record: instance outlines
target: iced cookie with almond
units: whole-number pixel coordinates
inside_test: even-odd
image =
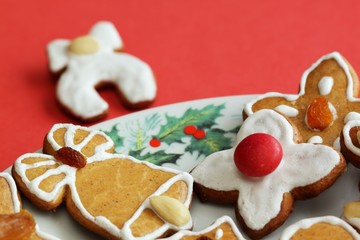
[[[141,161],[126,155],[114,154],[114,144],[110,138],[102,132],[83,127],[70,124],[55,124],[44,139],[43,153],[31,153],[20,156],[13,165],[12,173],[21,191],[36,205],[46,210],[53,210],[64,202],[70,215],[77,221],[88,229],[108,239],[154,239],[166,236],[172,233],[192,227],[192,219],[188,209],[192,199],[193,180],[190,174],[167,168],[156,166],[145,161]]]
[[[281,236],[280,240],[297,240],[320,239],[343,240],[360,240],[360,235],[352,227],[343,220],[337,217],[333,216],[322,216],[324,217],[319,217],[304,219],[297,222],[287,227],[283,232]]]
[[[105,21],[100,21],[91,28],[88,34],[77,37],[71,40],[63,39],[58,39],[53,41],[48,44],[47,49],[49,65],[51,72],[61,74],[57,84],[56,94],[58,101],[64,110],[79,120],[87,122],[98,120],[106,116],[109,108],[107,102],[98,94],[97,90],[103,87],[109,86],[116,90],[121,100],[126,107],[133,109],[144,108],[154,101],[157,91],[157,87],[154,75],[149,65],[138,58],[122,51],[123,47],[123,42],[115,27],[112,23]]]
[[[321,143],[339,148],[339,139],[341,131],[345,124],[345,117],[353,112],[360,112],[360,99],[357,97],[359,93],[359,81],[355,72],[349,63],[342,55],[337,52],[333,52],[320,58],[308,69],[304,73],[300,82],[300,90],[298,94],[286,94],[271,92],[260,96],[246,104],[243,113],[245,118],[253,113],[262,109],[273,109],[287,116],[296,126],[303,137],[304,142]]]
[[[294,200],[301,200],[315,197],[331,186],[346,168],[346,163],[341,153],[329,146],[302,142],[299,132],[289,119],[273,110],[264,109],[256,112],[248,117],[241,126],[237,136],[237,144],[231,149],[216,152],[208,156],[197,166],[191,172],[195,182],[194,189],[201,201],[222,204],[233,204],[238,222],[246,233],[253,239],[258,239],[263,237],[275,230],[284,223],[293,209]]]
[[[60,240],[53,236],[47,234],[40,231],[32,215],[27,211],[22,208],[21,203],[15,182],[14,181],[10,174],[4,172],[0,174],[0,239],[8,240],[12,239],[21,240]]]

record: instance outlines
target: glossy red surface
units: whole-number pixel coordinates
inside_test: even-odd
[[[231,95],[262,93],[273,91],[288,93],[297,93],[301,74],[315,61],[323,55],[335,51],[342,53],[356,70],[360,71],[360,32],[359,23],[360,3],[355,0],[346,0],[336,3],[323,0],[319,1],[264,1],[212,0],[182,1],[157,0],[147,1],[134,0],[130,1],[120,0],[85,1],[41,0],[26,1],[0,0],[0,83],[1,129],[0,170],[8,169],[19,155],[41,148],[44,136],[54,123],[65,122],[79,123],[63,113],[58,106],[55,97],[56,78],[49,73],[45,48],[49,41],[59,38],[73,38],[86,33],[93,24],[100,20],[108,20],[114,23],[125,43],[125,51],[134,55],[149,63],[155,72],[158,84],[158,96],[152,107],[190,100]],[[105,90],[100,93],[111,105],[108,117],[104,120],[132,113],[119,103],[116,95],[113,91]]]

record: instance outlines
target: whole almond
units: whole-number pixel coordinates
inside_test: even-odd
[[[177,199],[166,196],[154,196],[150,198],[150,203],[152,207],[158,215],[160,217],[164,220],[174,225],[178,226],[182,226],[189,222],[191,220],[191,216],[189,211],[187,207],[181,202]]]
[[[98,41],[94,38],[90,36],[86,35],[87,36],[82,36],[78,37],[71,41],[70,45],[69,46],[69,50],[71,53],[80,55],[87,54],[93,54],[97,52],[100,48]]]

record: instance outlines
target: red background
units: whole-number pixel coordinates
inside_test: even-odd
[[[360,2],[355,0],[331,1],[294,1],[282,0],[278,1],[202,0],[153,0],[149,1],[131,0],[74,1],[56,0],[40,0],[24,1],[0,0],[0,114],[0,170],[4,170],[11,165],[18,156],[41,148],[43,137],[54,123],[65,122],[79,123],[66,115],[58,108],[55,96],[56,81],[48,71],[45,47],[49,41],[59,38],[73,38],[86,33],[93,24],[100,20],[108,20],[114,23],[125,43],[125,51],[142,59],[151,65],[158,81],[158,96],[152,107],[189,100],[230,95],[272,92],[297,93],[301,75],[311,64],[323,55],[335,51],[342,53],[356,70],[360,71]],[[107,90],[100,93],[111,105],[108,119],[130,113],[119,103],[115,93]]]

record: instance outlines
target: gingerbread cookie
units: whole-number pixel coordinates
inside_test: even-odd
[[[238,132],[237,139],[238,144],[231,149],[213,153],[204,159],[191,173],[195,180],[194,190],[202,201],[208,201],[226,204],[235,204],[235,210],[238,221],[244,230],[250,237],[255,239],[263,237],[278,228],[288,217],[292,209],[294,200],[311,198],[316,196],[332,185],[346,168],[346,163],[342,155],[331,147],[323,145],[306,143],[298,143],[300,136],[295,128],[287,118],[273,110],[265,109],[255,112],[246,119]]]
[[[340,147],[338,141],[342,129],[344,125],[344,118],[351,112],[360,112],[360,99],[356,98],[359,92],[359,81],[357,76],[350,64],[336,51],[322,57],[307,70],[303,74],[300,84],[300,90],[297,95],[276,93],[268,93],[260,96],[247,104],[246,105],[243,112],[244,118],[261,109],[273,109],[285,115],[292,120],[302,135],[305,142],[321,143],[332,146]]]
[[[30,213],[22,209],[21,202],[18,193],[16,185],[12,177],[8,173],[2,172],[4,173],[0,173],[0,239],[17,239],[38,240],[42,239],[49,240],[58,240],[58,238],[52,236],[44,233],[39,230],[37,225],[34,219]]]
[[[69,113],[78,119],[87,122],[97,120],[106,116],[109,106],[101,97],[96,90],[103,86],[114,86],[117,90],[122,101],[128,108],[136,109],[145,107],[154,101],[157,89],[155,78],[149,65],[137,58],[129,54],[120,51],[123,47],[122,41],[113,24],[105,21],[101,21],[94,25],[87,35],[78,37],[72,40],[58,39],[49,43],[47,49],[50,66],[50,70],[54,73],[62,73],[58,82],[56,92],[57,98],[61,106]]]
[[[182,229],[188,229],[192,227],[192,221],[188,210],[192,197],[192,186],[193,180],[190,174],[167,168],[160,167],[144,161],[137,160],[129,156],[113,153],[113,143],[110,138],[101,132],[70,124],[56,124],[49,132],[44,141],[43,153],[32,153],[23,155],[16,160],[13,167],[13,176],[22,192],[35,204],[44,209],[51,210],[55,208],[64,201],[69,212],[75,220],[90,230],[110,239],[154,239]]]
[[[346,221],[356,229],[360,232],[360,201],[353,201],[346,203],[343,210],[343,214],[342,216],[345,221]]]
[[[319,217],[304,219],[297,222],[286,228],[282,234],[280,240],[294,240],[317,239],[321,239],[344,240],[359,240],[360,236],[351,226],[341,219],[337,217],[333,216],[322,216],[324,217]]]
[[[346,123],[341,133],[340,142],[341,146],[341,150],[346,159],[352,163],[355,167],[360,168],[360,114],[358,113],[352,113],[351,115],[349,114],[347,118],[345,120]]]
[[[235,224],[231,218],[227,216],[224,216],[217,219],[212,225],[205,229],[201,231],[194,232],[194,231],[183,230],[170,237],[162,240],[246,240],[241,234],[237,228]]]

